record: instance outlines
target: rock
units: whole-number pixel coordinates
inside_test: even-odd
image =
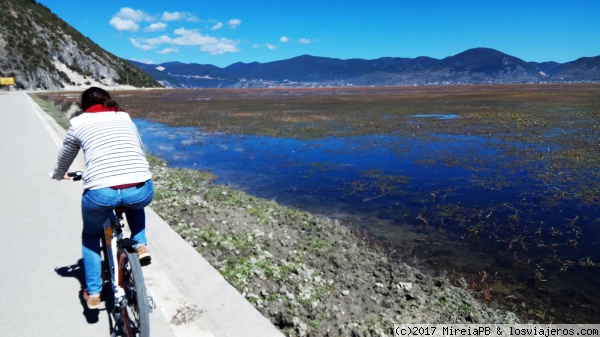
[[[299,323],[298,328],[298,332],[299,336],[306,336],[307,334],[308,326],[304,323]]]
[[[264,250],[266,251],[262,251],[262,256],[266,258],[271,258],[273,257],[273,253],[272,255],[269,251]]]
[[[401,289],[406,292],[410,292],[412,290],[413,286],[413,284],[411,283],[407,283],[401,282],[396,286],[400,289]]]

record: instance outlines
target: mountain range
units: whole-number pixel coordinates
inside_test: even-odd
[[[538,63],[524,61],[518,58],[490,48],[475,48],[441,59],[422,56],[415,58],[385,57],[373,60],[357,59],[341,59],[304,55],[289,59],[271,62],[236,63],[223,68],[208,64],[170,62],[159,64],[145,64],[120,58],[106,51],[62,20],[47,8],[33,0],[2,0],[0,7],[0,77],[14,77],[16,89],[66,90],[93,85],[111,87],[227,88],[308,87],[359,86],[387,86],[510,83],[569,82],[600,82],[600,56],[582,58],[566,63],[548,62]]]
[[[339,59],[304,55],[285,60],[265,63],[236,63],[224,68],[203,64],[172,62],[158,64],[144,64],[130,61],[166,87],[181,88],[253,88],[276,87],[379,86],[432,85],[459,84],[514,83],[567,82],[591,82],[600,81],[600,57],[585,57],[568,63],[546,62],[542,63],[528,62],[490,48],[473,48],[456,55],[440,59],[426,57],[408,58],[386,57],[372,60],[356,59],[343,60]]]

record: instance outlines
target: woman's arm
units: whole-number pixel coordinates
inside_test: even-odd
[[[69,129],[66,136],[62,146],[59,151],[57,162],[54,169],[52,173],[52,179],[60,180],[64,179],[66,173],[79,152],[80,146],[79,142],[75,136],[73,129]]]

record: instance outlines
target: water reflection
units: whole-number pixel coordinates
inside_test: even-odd
[[[455,114],[413,114],[415,115],[411,115],[411,117],[418,118],[429,118],[446,120],[447,119],[455,119],[460,118],[460,116]]]

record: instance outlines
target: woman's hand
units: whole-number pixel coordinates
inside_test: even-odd
[[[64,173],[66,174],[60,179],[56,179],[55,176],[55,174],[53,170],[51,173],[50,171],[50,175],[49,173],[51,179],[62,180],[73,180],[73,177],[68,176],[68,173]]]

